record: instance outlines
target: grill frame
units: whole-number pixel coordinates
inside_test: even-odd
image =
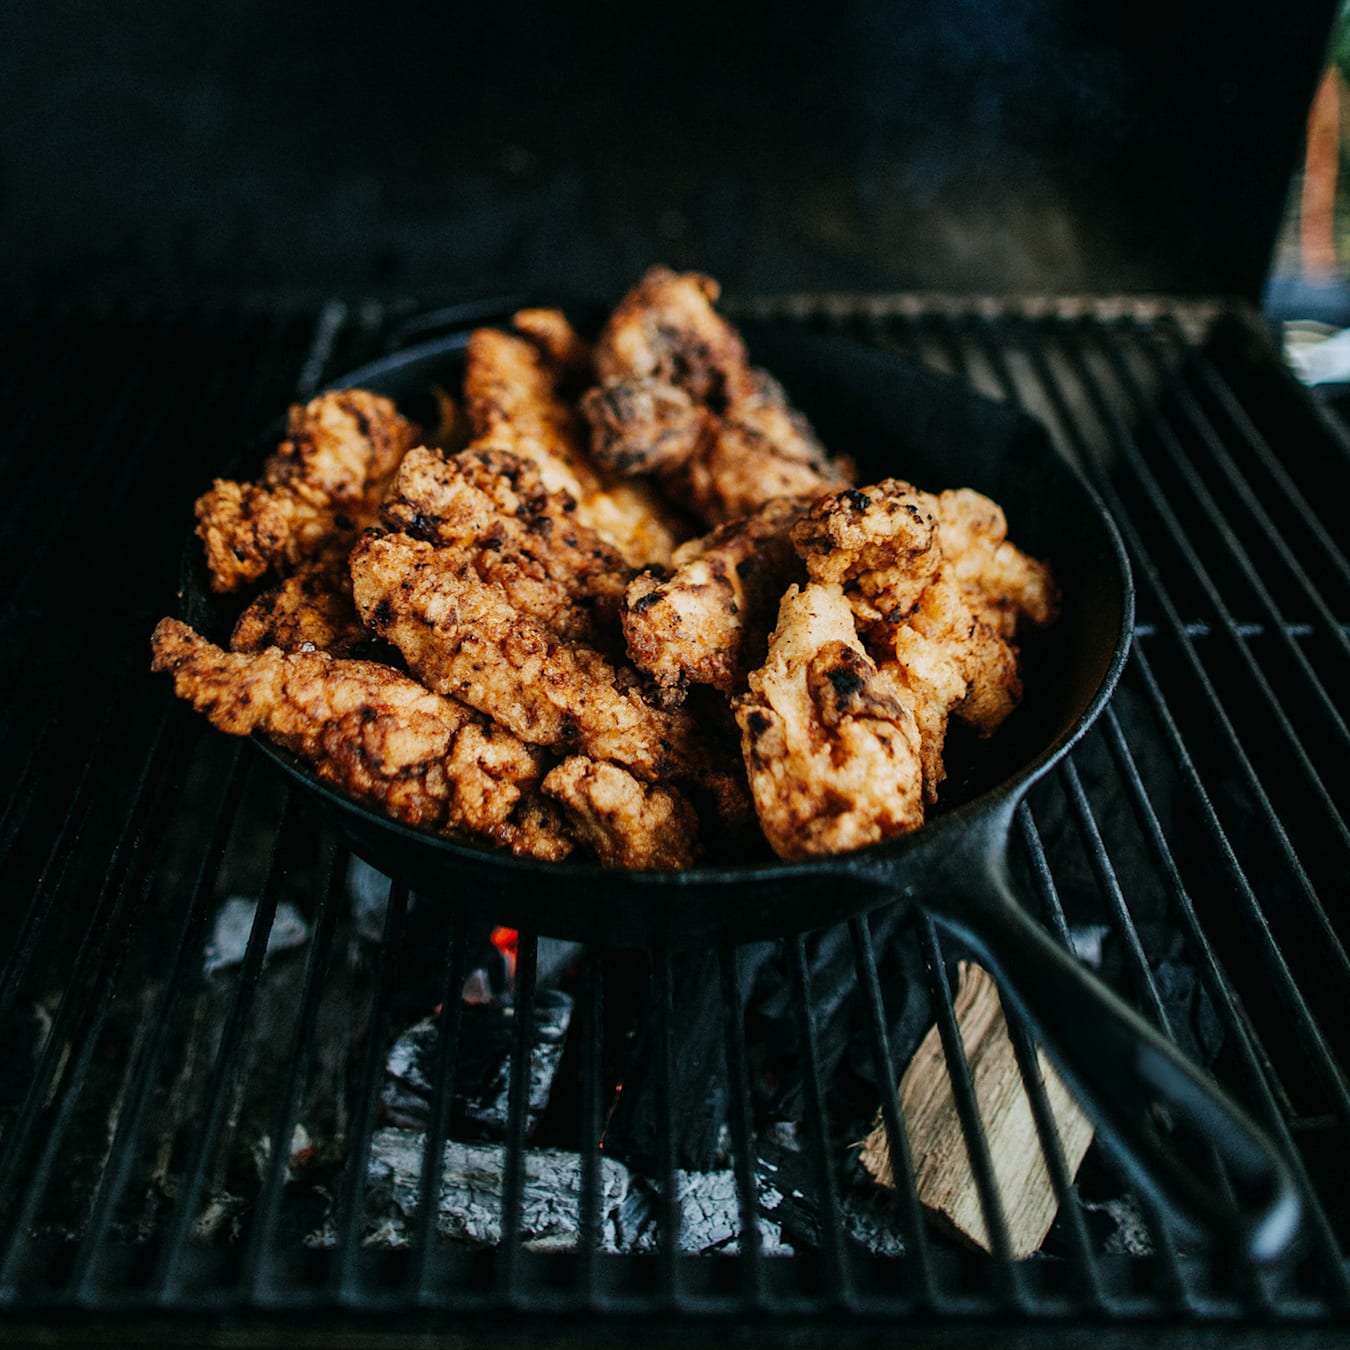
[[[0,825],[8,872],[37,877],[4,958],[0,1022],[15,1009],[52,953],[64,903],[87,914],[28,1093],[0,1136],[0,1304],[5,1318],[54,1317],[73,1330],[81,1316],[250,1317],[265,1327],[304,1311],[356,1335],[367,1317],[395,1317],[414,1331],[450,1314],[520,1331],[565,1313],[597,1334],[625,1327],[790,1326],[805,1337],[841,1315],[865,1332],[899,1318],[941,1340],[970,1324],[1063,1332],[1088,1324],[1127,1337],[1185,1321],[1254,1334],[1273,1319],[1292,1330],[1343,1319],[1350,1285],[1335,1222],[1299,1161],[1309,1222],[1302,1272],[1223,1271],[1178,1250],[1154,1215],[1155,1256],[1120,1262],[1095,1252],[1057,1148],[1046,1153],[1066,1221],[1061,1262],[1014,1263],[951,1014],[946,941],[927,923],[918,927],[996,1256],[965,1263],[934,1247],[910,1190],[896,1193],[909,1253],[892,1267],[849,1254],[817,1051],[807,937],[782,944],[806,1064],[808,1152],[824,1224],[819,1258],[767,1259],[760,1250],[745,1037],[734,948],[718,953],[733,1162],[745,1239],[740,1256],[714,1259],[679,1255],[670,1119],[671,953],[653,953],[653,987],[665,1033],[656,1055],[664,1185],[658,1255],[610,1257],[587,1242],[570,1258],[524,1251],[518,1230],[537,935],[522,933],[503,1206],[506,1240],[493,1255],[443,1258],[434,1245],[430,1207],[419,1203],[411,1248],[392,1257],[360,1247],[365,1172],[407,921],[407,892],[393,886],[371,990],[370,1027],[356,1079],[348,1158],[332,1254],[273,1251],[288,1153],[334,953],[343,855],[333,852],[316,893],[310,947],[254,1223],[241,1250],[196,1247],[189,1241],[248,1063],[271,916],[291,883],[288,849],[304,828],[290,803],[277,820],[249,947],[236,975],[204,1098],[209,1109],[182,1166],[174,1204],[144,1250],[106,1242],[187,996],[232,825],[252,794],[258,770],[229,745],[223,778],[140,1036],[128,1049],[117,1120],[80,1240],[45,1245],[26,1236],[58,1174],[61,1142],[90,1094],[118,981],[133,967],[162,876],[180,789],[209,736],[140,672],[142,649],[125,634],[169,608],[173,557],[159,558],[151,532],[132,548],[147,582],[52,652],[39,644],[54,613],[45,569],[76,566],[61,556],[75,524],[112,516],[153,476],[167,474],[162,511],[175,523],[229,441],[381,347],[412,311],[330,302],[315,312],[34,312],[8,385],[12,399],[37,367],[36,391],[15,417],[4,527],[26,559],[7,600],[6,628],[27,644],[35,670],[7,661],[4,676],[46,712],[36,731],[6,724],[7,746],[21,745]],[[1227,1085],[1289,1152],[1300,1138],[1350,1131],[1343,1058],[1290,963],[1350,970],[1302,835],[1289,836],[1289,795],[1273,800],[1232,719],[1229,670],[1214,671],[1213,649],[1221,642],[1275,719],[1334,844],[1345,836],[1307,739],[1286,715],[1251,648],[1270,636],[1297,676],[1334,711],[1306,649],[1336,667],[1350,649],[1326,589],[1350,577],[1328,531],[1311,532],[1323,571],[1312,574],[1246,481],[1260,471],[1314,522],[1307,464],[1282,464],[1221,364],[1202,346],[1221,328],[1232,345],[1268,343],[1257,315],[1240,306],[1155,299],[985,302],[929,296],[806,297],[745,304],[740,312],[843,330],[952,372],[1047,419],[1124,527],[1143,605],[1125,679],[1132,701],[1115,698],[1091,738],[1137,817],[1175,924],[1206,982],[1232,1058]],[[1098,802],[1101,778],[1078,750],[1016,814],[1021,857],[1053,933],[1071,937],[1056,867],[1063,843],[1047,845],[1037,820],[1054,794],[1080,836],[1088,870],[1143,1014],[1174,1035]],[[1175,791],[1188,796],[1293,1035],[1327,1110],[1297,1105],[1232,977],[1233,938],[1215,946],[1213,900],[1196,895],[1134,733],[1143,709],[1161,727]],[[1247,867],[1209,761],[1173,704],[1188,684],[1238,757],[1238,777],[1294,882],[1292,900]],[[43,862],[34,862],[33,800],[51,805],[69,695],[100,689],[109,667],[119,695],[104,704]],[[1261,537],[1298,564],[1281,597],[1255,586],[1260,622],[1233,611],[1231,577],[1262,578],[1227,515],[1245,503]],[[1347,434],[1280,369],[1266,344],[1263,377],[1317,433],[1326,476],[1345,475]],[[849,922],[871,1053],[892,1064],[868,921]],[[24,458],[39,432],[83,453],[57,511],[28,526],[56,471]],[[110,839],[101,788],[124,737],[151,729]],[[61,411],[107,330],[139,337],[95,382],[88,406]],[[587,1032],[581,1112],[584,1137],[598,1138],[604,1110],[599,1042]],[[436,1194],[450,1106],[444,1090],[434,1096],[419,1192]],[[1009,1016],[1043,1146],[1054,1132],[1025,1029]],[[600,1235],[597,1153],[582,1150],[581,1233]],[[578,1014],[591,1030],[602,1024],[604,964],[588,955]],[[1155,475],[1160,444],[1199,505],[1184,521]],[[438,1057],[442,1086],[458,1049],[458,999],[443,997]],[[1173,599],[1160,545],[1191,561],[1190,609]],[[442,991],[462,984],[468,920],[448,935]],[[233,406],[236,425],[212,424],[236,372],[254,381]],[[1121,482],[1161,505],[1146,539]],[[897,1111],[885,1110],[893,1156],[906,1160]],[[172,340],[183,331],[211,336],[185,355]],[[1321,958],[1289,939],[1305,931],[1325,941]],[[30,688],[52,667],[65,681],[50,693]],[[156,397],[171,376],[197,399]],[[1195,467],[1198,448],[1210,453],[1213,477]],[[83,884],[91,859],[100,863],[97,889]],[[1291,595],[1310,612],[1285,617]]]

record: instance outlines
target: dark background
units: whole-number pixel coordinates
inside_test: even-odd
[[[1335,7],[1327,0],[1285,7],[1174,0],[924,0],[918,3],[679,5],[509,3],[431,7],[342,1],[301,7],[244,0],[201,6],[156,0],[122,6],[58,0],[5,6],[0,22],[0,236],[3,296],[238,294],[444,297],[547,285],[611,294],[653,259],[712,271],[733,291],[928,288],[968,291],[1155,290],[1257,296],[1266,273]]]

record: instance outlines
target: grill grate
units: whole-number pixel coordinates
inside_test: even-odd
[[[855,919],[836,932],[721,951],[705,966],[713,1076],[724,1085],[722,1154],[735,1228],[716,1256],[686,1255],[680,1239],[697,1203],[677,1144],[686,1067],[684,957],[585,951],[569,967],[575,1007],[549,1109],[536,1125],[531,1068],[543,1029],[546,935],[518,934],[497,1209],[486,1217],[495,1240],[472,1250],[440,1232],[450,1146],[466,1139],[456,1087],[482,1029],[461,998],[480,933],[393,883],[368,918],[354,908],[348,854],[254,756],[206,729],[145,673],[149,626],[171,607],[177,550],[192,498],[238,440],[326,379],[376,352],[402,314],[332,302],[316,313],[77,311],[16,316],[0,338],[10,356],[3,385],[11,452],[0,469],[0,514],[16,567],[3,601],[3,944],[0,959],[0,1303],[12,1317],[109,1313],[388,1316],[412,1330],[449,1311],[534,1325],[554,1314],[675,1326],[683,1319],[875,1319],[1036,1321],[1218,1319],[1233,1327],[1342,1317],[1350,1295],[1346,987],[1347,732],[1337,693],[1350,673],[1350,574],[1332,514],[1350,480],[1346,433],[1293,384],[1248,313],[1192,303],[989,305],[904,297],[808,298],[759,305],[770,316],[840,331],[955,375],[1042,418],[1103,494],[1127,538],[1138,586],[1139,631],[1119,691],[1097,729],[1018,811],[1012,866],[1063,944],[1097,932],[1108,979],[1169,1037],[1212,1058],[1214,1072],[1290,1154],[1308,1209],[1300,1255],[1275,1271],[1234,1266],[1184,1248],[1096,1147],[1089,1178],[1071,1179],[1026,1028],[1008,1018],[1060,1215],[1043,1254],[1017,1262],[952,1005],[953,944],[922,918]],[[956,1097],[993,1255],[963,1250],[923,1217],[894,1093],[877,1094],[900,1187],[866,1201],[889,1246],[860,1240],[860,1189],[837,1089],[838,963],[849,973],[853,1071],[893,1085],[900,1061],[888,963],[900,948],[919,954]],[[651,1026],[653,1246],[612,1252],[604,1140],[629,1009]],[[784,986],[801,1102],[789,1156],[800,1208],[788,1256],[779,1253],[764,1177],[763,1047],[746,1027],[763,970]],[[393,1217],[376,1212],[390,1048],[410,1025],[430,1016],[432,1053],[414,1166]],[[549,1140],[567,1137],[578,1150],[573,1243],[545,1252],[523,1233]],[[208,973],[201,956],[230,895],[256,900],[238,962]],[[1091,1189],[1128,1207],[1145,1236],[1126,1253]],[[304,952],[269,953],[278,932],[299,918]],[[1230,1185],[1216,1157],[1195,1158],[1212,1185]]]

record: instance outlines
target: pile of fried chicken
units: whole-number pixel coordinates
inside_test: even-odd
[[[291,410],[287,434],[254,483],[218,480],[195,506],[213,589],[247,598],[226,652],[173,618],[153,632],[154,666],[222,732],[263,735],[308,762],[321,778],[409,825],[547,860],[586,855],[616,868],[677,869],[770,846],[783,859],[856,848],[920,826],[939,792],[949,719],[989,736],[1021,697],[1015,635],[1054,619],[1058,595],[1049,569],[1008,542],[1002,509],[971,489],[930,494],[896,478],[857,487],[851,462],[828,453],[772,377],[751,365],[741,336],[715,308],[715,281],[652,267],[588,342],[554,309],[517,312],[508,330],[481,328],[468,341],[461,401],[443,400],[442,425],[424,434],[387,398],[355,388],[328,393]]]

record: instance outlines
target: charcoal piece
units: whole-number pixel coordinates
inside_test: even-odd
[[[805,1108],[802,1072],[805,1061],[800,1042],[795,991],[780,950],[775,949],[774,960],[764,962],[745,1010],[751,1088],[758,1122],[800,1119]],[[853,1051],[867,1048],[864,995],[859,982],[852,941],[847,924],[838,924],[810,935],[804,947],[809,975],[817,1062],[822,1082],[832,1095],[837,1067]],[[926,981],[915,976],[923,967],[911,961],[908,974],[895,965],[893,950],[903,943],[917,953],[906,907],[894,904],[867,916],[884,1000],[899,1018],[911,995],[926,998]],[[928,1023],[915,1011],[909,1011],[901,1044],[891,1049],[898,1062],[908,1042],[910,1023],[918,1027],[915,1045]]]
[[[790,1139],[767,1133],[758,1139],[756,1168],[767,1217],[779,1225],[783,1241],[795,1249],[818,1250],[821,1245],[821,1207],[816,1185],[816,1165],[809,1152],[799,1151]],[[840,1230],[846,1243],[870,1255],[894,1257],[905,1253],[904,1232],[897,1193],[876,1186],[859,1161],[857,1149],[838,1146],[835,1174],[838,1191]],[[930,1243],[956,1248],[957,1244],[932,1227],[928,1229]],[[777,1194],[777,1204],[771,1203],[771,1194]]]
[[[679,1220],[677,1244],[679,1251],[696,1254],[724,1253],[735,1254],[740,1252],[741,1215],[734,1172],[726,1169],[702,1173],[677,1171],[674,1176]],[[616,1215],[616,1230],[622,1250],[634,1253],[651,1253],[659,1250],[662,1185],[644,1178],[634,1178],[627,1197]],[[761,1253],[766,1256],[792,1255],[792,1248],[783,1241],[780,1226],[764,1214],[763,1209],[777,1206],[780,1196],[758,1178],[761,1211],[757,1216]]]
[[[1224,1032],[1207,990],[1190,965],[1177,961],[1159,962],[1153,974],[1173,1038],[1183,1053],[1207,1066],[1213,1064],[1223,1047]]]
[[[510,1069],[516,1010],[505,1004],[465,1005],[461,1013],[450,1124],[454,1133],[474,1138],[500,1139],[505,1135],[508,1118]],[[413,1025],[396,1040],[386,1056],[386,1077],[380,1098],[388,1120],[406,1128],[422,1128],[429,1122],[438,1047],[438,1019],[430,1018]],[[539,989],[535,1000],[526,1122],[527,1134],[532,1132],[549,1099],[572,1012],[573,998],[558,989]]]
[[[443,1239],[468,1246],[498,1246],[502,1240],[501,1207],[507,1149],[503,1144],[469,1144],[449,1140],[445,1145],[436,1226]],[[374,1134],[367,1169],[366,1244],[399,1247],[408,1245],[416,1218],[419,1184],[427,1140],[423,1132],[384,1128]],[[558,1251],[578,1247],[583,1164],[579,1154],[551,1149],[530,1149],[522,1157],[521,1243],[527,1250]],[[600,1160],[601,1250],[616,1251],[615,1214],[629,1190],[628,1169],[603,1156]]]
[[[716,1164],[728,1106],[720,966],[716,952],[676,957],[672,960],[670,1050],[670,1108],[674,1166],[695,1172],[710,1172]],[[664,1027],[664,1015],[653,992],[644,1006],[604,1132],[605,1152],[625,1161],[636,1170],[654,1174],[663,1167],[660,1143],[664,1125],[659,1097],[659,1056]],[[755,943],[740,948],[738,971],[743,1002],[763,963],[773,956],[775,944]]]

